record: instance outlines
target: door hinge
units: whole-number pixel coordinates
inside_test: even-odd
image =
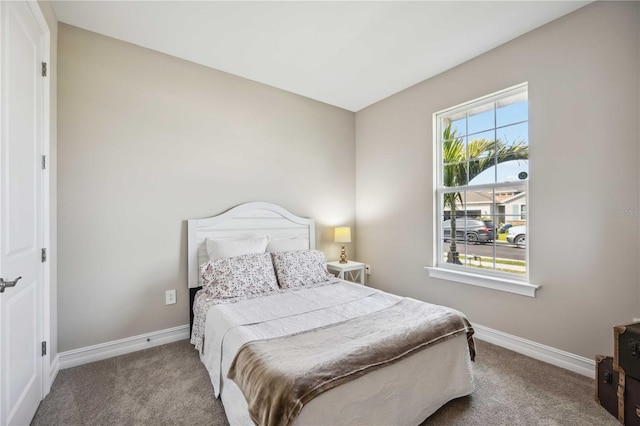
[[[43,341],[41,345],[42,349],[42,356],[45,356],[47,353],[47,342],[45,341]]]
[[[46,168],[46,155],[42,155],[42,169],[45,170]]]
[[[47,261],[47,250],[46,248],[42,248],[41,251],[41,262],[43,262],[43,263]]]
[[[47,64],[46,62],[42,62],[42,76],[45,77],[47,76]]]

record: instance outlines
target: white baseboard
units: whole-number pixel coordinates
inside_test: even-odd
[[[189,324],[110,342],[59,353],[51,363],[50,372],[50,383],[53,383],[60,369],[64,369],[129,353],[148,348],[189,338]],[[559,367],[593,378],[595,374],[595,361],[590,359],[496,330],[477,324],[473,324],[475,332],[474,337]]]
[[[57,357],[56,363],[59,369],[64,369],[121,355],[189,338],[189,331],[190,325],[186,325],[180,326],[104,343],[59,353]]]
[[[59,358],[59,354],[57,354],[51,362],[50,367],[49,389],[46,391],[47,394],[53,384],[55,379],[56,378],[60,368]]]
[[[472,324],[475,331],[474,337],[479,339],[530,357],[574,372],[591,378],[595,378],[595,361],[590,359],[522,338],[476,324]]]

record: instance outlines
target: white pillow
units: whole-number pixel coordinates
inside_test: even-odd
[[[200,269],[203,287],[216,298],[226,298],[267,293],[278,290],[277,282],[271,257],[269,253],[259,253],[212,260],[202,265]]]
[[[308,239],[298,238],[285,238],[281,239],[271,239],[268,244],[266,251],[269,252],[292,251],[301,250],[305,250],[309,249],[309,243]]]
[[[326,259],[323,252],[316,250],[300,250],[298,251],[276,252],[271,254],[276,274],[280,288],[295,288],[318,283],[324,282],[335,277],[326,270]]]
[[[206,239],[206,246],[209,260],[221,259],[249,254],[265,253],[269,238],[268,234],[262,236],[239,239]]]

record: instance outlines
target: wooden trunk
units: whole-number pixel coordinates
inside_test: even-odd
[[[596,355],[596,362],[595,401],[615,417],[618,418],[618,398],[619,374],[613,370],[613,358],[600,355]]]
[[[640,380],[640,323],[633,323],[635,324],[616,326],[614,328],[614,363],[613,368],[618,372],[624,371],[624,375]]]
[[[640,426],[640,380],[635,379],[621,372],[619,373],[618,396],[618,420],[626,426]]]

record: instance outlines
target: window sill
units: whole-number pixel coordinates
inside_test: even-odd
[[[497,277],[486,276],[436,267],[425,267],[428,271],[430,277],[452,281],[465,284],[488,288],[492,289],[521,295],[531,297],[535,297],[535,292],[541,286],[530,284],[525,282]]]

